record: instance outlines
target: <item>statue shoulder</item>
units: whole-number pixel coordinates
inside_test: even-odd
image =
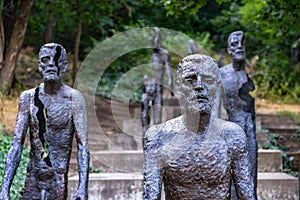
[[[238,125],[232,122],[224,120],[222,120],[223,122],[222,133],[224,136],[225,137],[231,140],[241,139],[242,140],[246,140],[246,135],[243,129]]]
[[[36,88],[31,88],[33,89],[29,89],[22,92],[19,98],[19,102],[28,102],[26,101],[30,102],[31,98],[34,96]]]
[[[234,70],[232,64],[232,63],[229,64],[224,66],[220,68],[220,70],[221,74],[225,74],[234,72]]]
[[[160,124],[152,126],[147,130],[145,134],[145,138],[149,140],[168,140],[165,138],[169,138],[172,137],[178,133],[182,128],[183,124],[182,120],[182,116],[179,116],[179,117],[172,119]]]

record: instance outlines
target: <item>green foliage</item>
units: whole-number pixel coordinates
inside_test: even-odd
[[[102,173],[103,171],[99,169],[90,167],[89,169],[89,173]]]
[[[24,146],[22,154],[21,162],[20,163],[13,181],[10,191],[10,195],[11,199],[18,200],[16,199],[21,199],[21,195],[24,188],[25,179],[27,170],[27,164],[29,160],[29,155],[30,149],[26,146]],[[2,181],[4,174],[5,161],[6,161],[7,154],[9,150],[12,143],[12,137],[7,135],[6,135],[4,131],[0,129],[0,162],[0,185],[2,185]]]

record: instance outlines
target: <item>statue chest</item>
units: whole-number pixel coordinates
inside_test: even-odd
[[[164,171],[166,179],[170,182],[176,182],[180,184],[192,187],[195,186],[204,188],[210,185],[220,184],[225,181],[225,182],[229,181],[230,177],[230,169],[231,159],[228,153],[226,145],[222,145],[216,144],[207,155],[203,155],[202,152],[193,147],[189,149],[182,154],[178,153],[178,158],[169,159],[166,164],[165,171]]]
[[[228,72],[227,76],[222,76],[223,84],[225,89],[226,95],[231,96],[238,96],[238,92],[243,85],[248,82],[248,78],[246,72],[247,71],[241,71],[237,72],[233,72],[229,74]]]

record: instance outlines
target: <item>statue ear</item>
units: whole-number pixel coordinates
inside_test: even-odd
[[[228,54],[232,55],[232,53],[229,46],[227,49]]]
[[[61,73],[63,73],[67,70],[68,64],[67,62],[65,63],[61,66]]]
[[[182,98],[181,84],[181,82],[178,78],[176,81],[176,86],[175,84],[176,90],[178,92],[176,92],[180,99],[181,98]]]

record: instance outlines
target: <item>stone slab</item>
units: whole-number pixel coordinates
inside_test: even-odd
[[[97,174],[90,174],[89,183],[89,200],[138,200],[142,199],[143,178],[141,173],[101,173]],[[299,200],[298,186],[298,182],[297,178],[296,178],[284,173],[258,173],[258,200]],[[69,200],[76,190],[78,182],[78,176],[74,176],[69,178],[68,192]]]
[[[89,200],[142,200],[142,183],[143,178],[141,174],[133,173],[100,173],[98,174],[90,174],[89,178],[88,197]],[[68,189],[68,200],[72,200],[72,196],[75,192],[77,188],[78,182],[78,175],[73,177],[69,178]]]
[[[280,150],[269,150],[259,149],[258,152],[258,172],[279,172],[281,169],[282,171],[282,155]]]
[[[139,172],[141,173],[143,169],[143,151],[141,150],[129,151],[131,150],[125,151],[127,150],[123,150],[119,151],[106,151],[90,152],[91,161],[90,162],[90,166],[94,168],[100,169],[105,172]]]
[[[298,180],[297,178],[287,174],[283,173],[258,173],[258,184],[257,188],[258,200],[297,200],[299,199],[299,195]]]

